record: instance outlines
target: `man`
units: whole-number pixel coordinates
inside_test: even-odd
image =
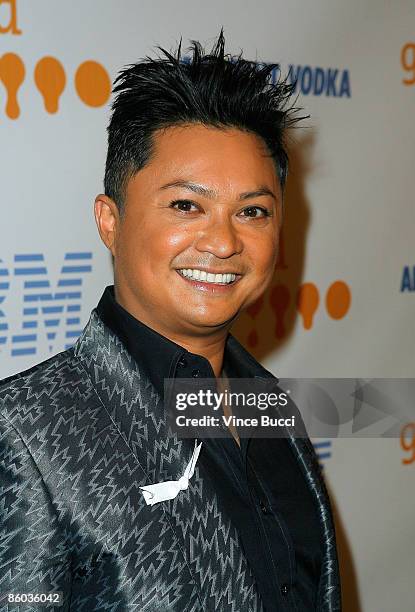
[[[269,285],[275,268],[288,157],[283,146],[284,131],[298,118],[285,106],[292,90],[286,83],[271,84],[271,68],[225,55],[222,34],[209,56],[194,42],[191,60],[168,54],[130,66],[117,78],[109,135],[104,194],[96,196],[95,213],[99,234],[114,258],[114,285],[107,288],[75,346],[22,373],[5,380],[0,388],[2,521],[0,593],[61,593],[62,610],[230,611],[340,611],[340,591],[333,523],[328,498],[309,439],[247,439],[236,436],[203,440],[196,463],[194,441],[171,436],[164,407],[165,378],[274,378],[228,333],[232,323]],[[176,481],[189,476],[172,495],[159,499],[150,487]],[[36,603],[25,603],[21,609],[38,609]]]

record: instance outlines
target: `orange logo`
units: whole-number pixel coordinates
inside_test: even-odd
[[[75,75],[75,88],[81,100],[87,105],[93,107],[99,107],[104,105],[107,101],[111,92],[111,82],[107,72],[103,66],[97,62],[93,61],[86,61],[79,66]]]
[[[102,106],[108,101],[111,91],[111,81],[107,71],[99,62],[89,60],[80,64],[74,76],[74,84],[76,92],[83,103],[94,108]],[[38,61],[35,67],[33,76],[35,85],[42,97],[45,110],[52,115],[59,110],[59,102],[67,83],[67,78],[65,70],[61,62],[56,57],[46,56]],[[18,97],[18,93],[25,80],[26,72],[23,60],[17,55],[13,53],[6,53],[0,59],[0,80],[5,88],[7,94],[5,112],[10,119],[17,119],[21,113]]]
[[[409,422],[403,427],[401,431],[400,440],[401,448],[408,453],[411,453],[410,456],[402,459],[402,463],[406,465],[414,463],[415,459],[415,422]]]
[[[16,119],[20,114],[20,108],[18,103],[17,94],[19,89],[25,78],[25,67],[20,57],[13,53],[7,53],[0,58],[0,79],[3,83],[6,89],[7,94],[6,109],[7,116],[12,119]]]
[[[297,312],[301,317],[304,330],[309,330],[313,327],[314,316],[320,306],[320,294],[316,285],[311,282],[306,282],[299,287],[296,296],[295,307]],[[269,303],[275,315],[275,325],[274,334],[277,339],[282,339],[286,334],[285,320],[291,301],[290,289],[282,283],[278,283],[271,288],[269,295]],[[329,287],[326,293],[325,300],[326,311],[332,319],[339,320],[346,316],[351,304],[351,292],[347,284],[341,280],[336,280]],[[261,298],[246,310],[253,320],[265,305],[264,295]],[[247,337],[247,344],[251,347],[257,346],[259,339],[257,330],[252,330]]]
[[[401,63],[403,70],[407,73],[407,77],[402,79],[402,81],[406,86],[415,85],[415,43],[409,42],[402,47],[401,52]]]
[[[306,283],[301,285],[297,293],[297,303],[296,301],[297,311],[302,315],[304,329],[311,329],[314,315],[318,308],[320,299],[318,288],[312,283]]]
[[[249,319],[245,320],[245,324],[236,325],[236,333],[243,335],[247,324],[251,328],[246,337],[246,344],[251,348],[271,348],[275,343],[275,339],[281,340],[287,337],[295,325],[295,319],[299,316],[304,330],[312,330],[316,315],[323,302],[328,316],[332,319],[338,321],[344,318],[348,313],[351,307],[352,295],[349,285],[343,280],[337,279],[330,284],[323,295],[315,283],[311,282],[305,282],[298,286],[287,278],[286,281],[278,279],[275,284],[251,306],[247,308],[246,313]],[[278,256],[276,266],[277,274],[283,278],[289,268],[287,264],[284,241],[284,234],[283,230],[280,234]],[[260,338],[260,329],[266,330],[265,334]]]
[[[34,72],[34,79],[37,87],[43,98],[45,110],[52,114],[58,112],[59,99],[64,90],[66,83],[66,76],[65,71],[61,63],[56,58],[47,56],[43,58],[36,64]]]
[[[2,9],[2,5],[7,5],[4,7],[6,10],[6,18],[8,15],[8,22],[6,19],[3,23],[3,19],[4,9],[0,14],[0,34],[9,34],[18,35],[22,34],[21,30],[17,27],[17,9],[16,0],[0,0],[0,10]]]

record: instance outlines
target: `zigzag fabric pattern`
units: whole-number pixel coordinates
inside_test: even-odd
[[[150,506],[146,504],[140,486],[180,478],[193,452],[194,440],[178,440],[169,430],[162,399],[118,339],[93,310],[89,321],[75,346],[24,372],[4,380],[0,386],[0,592],[28,593],[63,592],[63,605],[47,609],[84,611],[189,612],[210,611],[239,612],[262,612],[263,608],[254,577],[243,552],[238,534],[217,497],[214,484],[203,470],[203,447],[189,486],[174,499]],[[340,592],[334,531],[328,499],[310,443],[293,439],[294,448],[319,507],[325,542],[319,611],[330,612],[340,610]],[[39,610],[35,605],[22,604],[9,610]],[[8,610],[7,603],[1,602],[0,611]]]

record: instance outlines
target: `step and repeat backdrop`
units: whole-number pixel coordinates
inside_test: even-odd
[[[133,0],[98,0],[63,2],[48,0],[0,0],[0,379],[23,370],[74,344],[106,285],[112,283],[111,260],[96,231],[92,200],[102,188],[112,81],[120,68],[153,52],[157,44],[170,48],[195,38],[209,47],[223,26],[229,51],[262,62],[279,62],[283,74],[296,84],[297,102],[311,116],[288,136],[291,173],[287,188],[285,217],[274,281],[265,295],[242,316],[232,331],[254,355],[279,378],[415,378],[415,209],[414,205],[415,111],[415,5],[412,0],[288,1],[279,0],[140,2]],[[407,420],[396,437],[313,438],[335,509],[343,585],[344,609],[351,612],[385,612],[414,609],[413,568],[415,489],[415,418]]]

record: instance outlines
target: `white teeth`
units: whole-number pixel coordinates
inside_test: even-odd
[[[185,277],[194,280],[198,280],[209,283],[228,284],[232,282],[236,279],[236,274],[230,273],[222,274],[206,273],[206,271],[195,269],[181,269],[177,270]]]

